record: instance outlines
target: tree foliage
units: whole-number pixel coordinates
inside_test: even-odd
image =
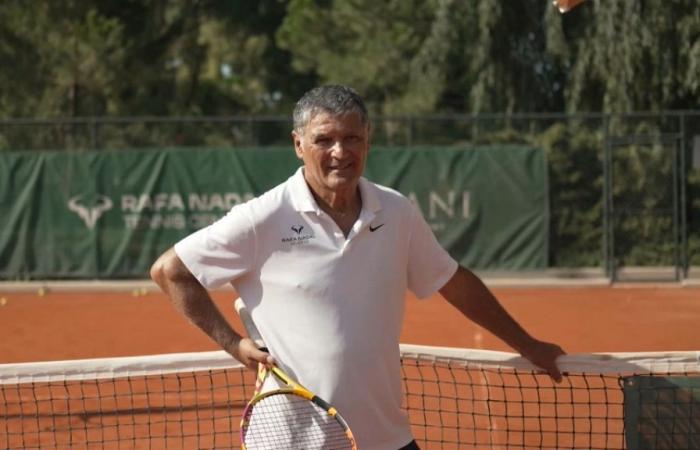
[[[599,110],[621,112],[637,110],[687,109],[696,108],[700,97],[700,2],[681,0],[648,0],[640,1],[624,0],[612,2],[593,2],[580,10],[581,20],[585,21],[585,28],[577,23],[576,34],[567,39],[568,52],[571,68],[569,87],[567,93],[568,110]]]
[[[0,114],[5,117],[50,116],[240,114],[266,111],[271,103],[278,103],[287,88],[304,77],[298,77],[287,68],[285,52],[278,50],[274,41],[274,34],[284,14],[283,1],[273,0],[224,2],[189,0],[141,0],[92,2],[88,0],[70,0],[63,2],[40,0],[31,3],[9,0],[0,9],[0,63],[4,69],[0,71]]]
[[[88,0],[34,1],[6,0],[0,10],[0,109],[1,117],[54,116],[236,114],[286,113],[294,100],[308,88],[319,83],[347,83],[359,90],[368,100],[375,112],[392,115],[411,115],[439,112],[627,111],[696,108],[700,94],[700,2],[684,0],[590,0],[563,16],[545,0],[386,0],[141,0],[92,2]]]

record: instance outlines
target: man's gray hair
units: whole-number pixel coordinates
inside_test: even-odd
[[[302,96],[300,100],[296,103],[293,113],[293,126],[295,131],[301,134],[308,123],[315,114],[319,112],[325,112],[334,115],[341,115],[354,112],[359,113],[363,122],[367,124],[369,120],[368,113],[364,102],[358,93],[353,89],[349,87],[340,85],[327,85],[314,88]]]

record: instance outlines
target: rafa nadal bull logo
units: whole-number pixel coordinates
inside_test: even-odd
[[[92,201],[90,206],[86,205],[82,194],[69,199],[68,208],[72,211],[76,212],[85,223],[88,229],[92,230],[95,226],[97,221],[104,213],[112,208],[113,204],[111,199],[103,195],[99,195]]]

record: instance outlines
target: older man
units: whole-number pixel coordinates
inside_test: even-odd
[[[559,346],[534,339],[507,313],[480,280],[457,262],[440,246],[418,210],[399,192],[371,183],[362,177],[369,149],[370,124],[364,103],[354,90],[341,86],[323,86],[306,93],[295,106],[293,140],[295,151],[304,164],[290,179],[250,202],[234,207],[224,218],[179,242],[155,262],[150,275],[172,299],[173,305],[241,363],[253,368],[260,362],[269,364],[274,361],[270,355],[257,349],[252,341],[238,335],[224,319],[205,290],[231,283],[248,307],[272,355],[298,380],[337,407],[347,419],[362,450],[417,449],[401,404],[399,340],[407,288],[423,299],[439,291],[444,298],[469,318],[492,332],[559,381],[561,376],[554,360],[564,353]]]

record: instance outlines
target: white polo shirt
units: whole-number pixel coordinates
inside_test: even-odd
[[[246,304],[270,352],[292,376],[335,406],[347,420],[361,450],[396,450],[413,440],[407,418],[400,408],[402,403],[399,340],[404,313],[404,294],[408,288],[419,298],[430,296],[444,286],[457,269],[457,263],[439,244],[418,210],[400,193],[362,178],[359,185],[363,208],[347,239],[333,220],[319,208],[306,184],[301,167],[290,179],[257,198],[235,207],[221,220],[192,234],[175,245],[175,251],[187,267],[205,288],[212,289],[230,282]]]

